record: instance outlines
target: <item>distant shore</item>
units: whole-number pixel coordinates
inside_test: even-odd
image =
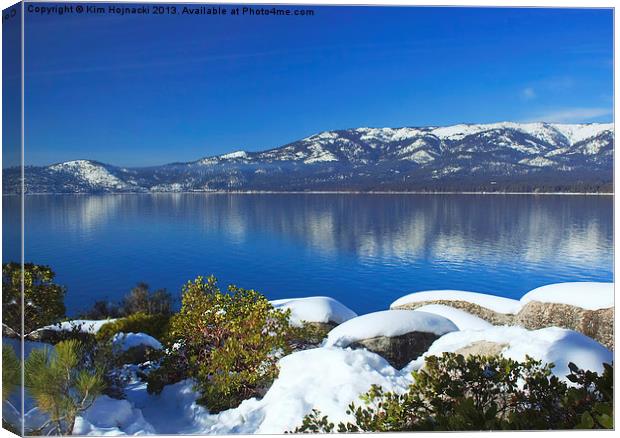
[[[90,193],[26,193],[26,196],[65,195],[79,195],[83,196],[102,195],[147,195],[170,194],[213,194],[217,195],[234,194],[242,194],[246,195],[259,194],[308,194],[312,195],[333,194],[368,195],[531,195],[536,196],[540,195],[549,196],[557,195],[568,196],[613,196],[615,192],[494,192],[482,191],[478,192],[472,191],[439,191],[435,192],[419,191],[314,191],[294,191],[254,190],[236,191],[215,190],[211,191],[190,191],[168,192],[164,191],[150,192],[112,192]],[[3,196],[20,196],[17,194],[3,194]]]

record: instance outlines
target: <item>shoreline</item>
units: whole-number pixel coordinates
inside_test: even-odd
[[[543,196],[613,196],[615,192],[514,192],[462,191],[439,191],[435,192],[421,191],[340,191],[336,190],[330,191],[291,191],[257,190],[231,191],[220,190],[215,190],[211,191],[190,191],[168,192],[114,192],[92,193],[28,193],[24,196],[57,196],[61,195],[82,196],[117,195],[150,195],[173,194],[191,194],[202,195],[206,194],[221,195],[247,195],[276,194],[280,195],[293,194],[323,195],[328,194],[365,195],[520,195]],[[18,194],[4,194],[3,192],[2,196],[21,196]]]

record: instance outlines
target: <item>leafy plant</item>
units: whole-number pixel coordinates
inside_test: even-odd
[[[3,265],[2,273],[3,281],[2,287],[3,323],[9,327],[17,333],[22,333],[22,311],[23,315],[24,330],[26,334],[37,328],[57,322],[65,316],[64,296],[66,292],[65,288],[53,282],[55,274],[49,267],[30,263],[24,264],[23,275],[24,305],[22,309],[22,268],[20,263],[8,263]]]
[[[26,361],[25,366],[25,381],[26,387],[36,402],[38,407],[49,416],[49,419],[37,432],[55,433],[59,435],[70,435],[73,430],[76,417],[82,412],[89,408],[104,388],[103,372],[97,367],[85,366],[85,348],[78,340],[67,340],[59,342],[53,349],[46,348],[33,350]]]
[[[20,362],[11,346],[7,345],[2,345],[2,402],[6,401],[10,395],[21,383],[21,371]]]
[[[602,376],[592,372],[579,370],[574,364],[569,364],[571,373],[567,378],[577,385],[571,388],[551,374],[552,364],[545,365],[530,358],[520,362],[498,356],[464,356],[445,352],[441,357],[428,357],[422,370],[413,373],[413,382],[406,393],[385,392],[380,386],[373,385],[367,393],[361,396],[362,406],[351,403],[347,413],[354,416],[354,422],[340,422],[337,427],[338,432],[403,431],[541,429],[602,428],[613,428],[612,414],[613,374],[612,366],[606,365]],[[294,432],[332,432],[336,426],[318,410],[313,410]]]
[[[137,313],[129,316],[112,321],[105,324],[100,328],[96,335],[97,339],[101,341],[110,339],[116,334],[120,332],[127,333],[145,333],[157,339],[165,339],[168,330],[169,316],[161,315],[154,315],[143,313]]]
[[[200,402],[205,404],[214,412],[236,406],[244,399],[262,394],[278,374],[277,360],[290,349],[286,339],[290,328],[288,320],[290,313],[274,309],[267,299],[256,291],[229,286],[228,293],[221,292],[217,285],[217,280],[212,276],[205,280],[201,277],[184,285],[181,311],[172,317],[170,325],[170,341],[172,346],[163,361],[160,371],[152,374],[148,390],[156,392],[162,389],[166,377],[178,375],[177,370],[185,370],[188,376],[196,379],[196,388],[201,394]]]
[[[567,377],[575,386],[569,387],[561,403],[566,411],[567,422],[581,429],[613,429],[613,366],[604,363],[604,370],[601,376],[594,372],[581,370],[570,362],[569,367],[570,373]]]

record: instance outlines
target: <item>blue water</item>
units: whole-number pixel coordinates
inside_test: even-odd
[[[561,281],[612,281],[613,245],[612,196],[446,195],[270,194],[158,194],[154,195],[77,195],[27,196],[26,201],[25,239],[26,261],[50,265],[57,274],[57,282],[67,286],[66,304],[70,315],[90,307],[96,299],[119,300],[136,282],[143,281],[155,288],[166,288],[178,297],[183,283],[200,275],[216,274],[222,286],[231,283],[261,291],[271,299],[329,294],[360,313],[387,308],[392,301],[409,292],[432,289],[462,289],[516,298],[535,287]],[[19,236],[10,232],[19,224],[19,198],[4,196],[4,261],[19,260]]]

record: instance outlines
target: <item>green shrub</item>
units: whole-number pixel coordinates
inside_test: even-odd
[[[11,346],[7,345],[2,345],[2,402],[6,401],[10,395],[16,388],[20,386],[21,381],[20,362]]]
[[[55,274],[49,267],[30,263],[26,263],[23,270],[24,284],[24,300],[26,304],[23,310],[25,335],[38,328],[55,323],[64,318],[65,314],[64,296],[66,291],[64,287],[58,285],[53,282]],[[21,285],[22,269],[20,263],[7,263],[2,266],[2,317],[5,324],[17,333],[22,333],[22,306]]]
[[[40,410],[49,415],[49,420],[36,431],[30,431],[30,434],[42,433],[64,435],[72,435],[75,419],[79,414],[89,408],[104,388],[103,372],[99,368],[85,366],[85,358],[86,352],[83,345],[77,340],[60,341],[53,349],[46,348],[33,350],[25,363],[25,384],[28,391],[35,401]]]
[[[445,352],[441,357],[428,357],[422,370],[413,373],[413,382],[406,393],[387,392],[375,385],[365,394],[360,397],[365,405],[361,406],[351,403],[347,412],[354,416],[354,423],[338,423],[337,432],[348,432],[502,430],[517,429],[524,430],[590,428],[612,428],[613,368],[607,364],[602,376],[592,372],[579,370],[574,364],[568,364],[572,374],[566,377],[577,385],[571,388],[550,373],[553,365],[545,365],[530,358],[520,362],[498,356],[464,356]],[[337,427],[317,410],[313,410],[294,432],[332,432]]]
[[[127,333],[145,333],[159,340],[165,339],[168,329],[169,321],[170,317],[163,315],[151,315],[143,313],[137,313],[132,315],[109,322],[103,325],[98,331],[96,336],[99,341],[109,340],[116,334],[120,332]]]
[[[200,402],[207,405],[211,411],[215,412],[236,406],[244,399],[262,394],[278,374],[277,360],[290,349],[286,339],[290,327],[288,321],[290,311],[284,312],[273,308],[266,298],[256,291],[229,286],[228,293],[222,293],[218,288],[216,279],[211,276],[205,282],[201,276],[184,286],[181,311],[172,317],[170,325],[170,340],[174,347],[169,349],[160,369],[150,377],[149,391],[159,392],[169,377],[178,378],[183,372],[196,380],[196,388],[201,394]]]

